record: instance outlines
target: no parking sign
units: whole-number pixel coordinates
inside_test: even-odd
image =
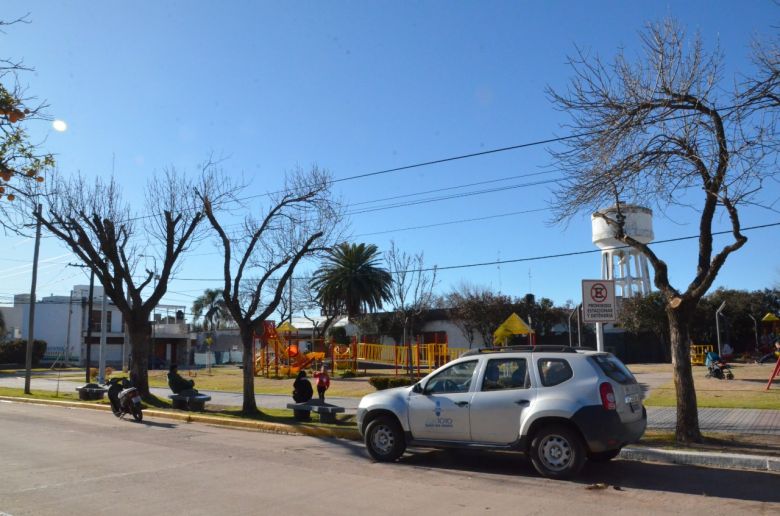
[[[582,280],[582,302],[583,322],[590,323],[601,323],[614,322],[617,317],[617,313],[615,299],[615,287],[614,280]]]

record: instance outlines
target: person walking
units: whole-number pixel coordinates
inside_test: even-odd
[[[330,378],[327,371],[327,365],[322,365],[320,372],[315,372],[313,377],[317,378],[317,390],[320,402],[325,403],[325,391],[329,388],[330,384]]]

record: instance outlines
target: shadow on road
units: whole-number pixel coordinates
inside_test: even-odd
[[[150,427],[165,428],[170,429],[177,428],[179,425],[176,423],[163,423],[154,421],[144,420],[139,423],[140,424]]]
[[[776,488],[780,477],[774,473],[720,469],[617,460],[605,464],[587,463],[578,477],[572,481],[585,487],[598,483],[608,484],[609,488],[630,489],[700,495],[710,497],[775,503],[780,502],[780,491]],[[470,472],[534,477],[538,475],[521,454],[496,452],[476,452],[464,450],[415,450],[414,453],[404,455],[398,462],[414,466]]]
[[[337,446],[341,448],[352,456],[357,457],[363,457],[367,459],[369,458],[368,454],[362,442],[354,441],[346,439],[336,439],[329,437],[316,437],[319,439],[328,444]]]

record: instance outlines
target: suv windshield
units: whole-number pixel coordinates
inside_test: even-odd
[[[621,384],[632,384],[636,383],[636,380],[632,374],[619,359],[611,355],[593,355],[592,358],[606,375],[613,380]]]

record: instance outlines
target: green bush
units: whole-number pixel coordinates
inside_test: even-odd
[[[377,390],[406,386],[414,384],[418,380],[407,377],[371,377],[368,382]]]
[[[0,344],[0,363],[25,365],[26,360],[26,352],[27,340],[18,339],[6,343]],[[32,365],[37,366],[44,355],[46,351],[47,343],[41,340],[35,340],[33,343],[32,358]]]
[[[350,369],[343,371],[340,375],[340,377],[344,379],[350,378],[354,378],[358,375],[357,374],[355,370]]]

